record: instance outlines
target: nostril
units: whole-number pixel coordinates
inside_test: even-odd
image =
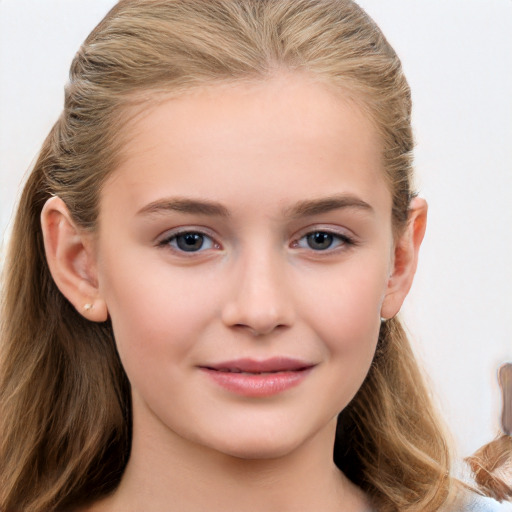
[[[293,320],[294,314],[292,302],[287,294],[288,287],[281,276],[279,280],[275,271],[272,272],[266,269],[257,270],[257,265],[252,265],[249,271],[244,272],[237,281],[237,286],[231,290],[231,295],[223,307],[221,313],[222,322],[229,328],[246,331],[256,337],[262,336],[290,326]]]
[[[266,324],[248,323],[237,323],[232,325],[231,327],[238,330],[247,332],[255,337],[259,337],[268,335],[287,328],[287,324],[276,322],[278,323],[270,322]]]

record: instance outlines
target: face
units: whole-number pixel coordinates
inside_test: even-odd
[[[96,254],[99,289],[109,311],[120,356],[132,386],[135,435],[165,436],[240,457],[273,457],[286,454],[333,427],[338,413],[347,405],[364,380],[374,355],[393,257],[390,193],[384,181],[380,143],[375,130],[356,105],[320,84],[295,76],[250,85],[212,86],[160,104],[129,126],[130,141],[120,167],[112,174],[102,192]]]

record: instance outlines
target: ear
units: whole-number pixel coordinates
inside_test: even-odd
[[[99,293],[93,239],[92,235],[78,228],[73,221],[65,204],[59,197],[53,196],[45,203],[41,215],[41,223],[46,256],[51,274],[58,288],[80,314],[91,321],[102,322],[108,318],[108,313],[106,305]]]
[[[388,282],[386,294],[381,309],[381,318],[386,319],[394,317],[399,311],[411,287],[416,270],[418,259],[419,249],[425,233],[428,207],[426,201],[420,198],[414,198],[411,202],[409,212],[409,217],[406,229],[397,241],[395,246],[393,263],[390,277]]]

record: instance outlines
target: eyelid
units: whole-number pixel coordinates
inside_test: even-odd
[[[170,229],[166,231],[156,239],[155,246],[174,249],[176,253],[182,254],[187,252],[178,250],[180,249],[175,249],[170,245],[170,241],[181,235],[192,233],[201,235],[212,240],[213,249],[222,249],[221,244],[217,241],[218,236],[209,229],[203,226],[187,225]],[[195,251],[190,251],[188,254],[189,256],[203,252],[211,248]]]
[[[328,254],[338,250],[345,250],[358,244],[357,238],[350,230],[336,226],[319,224],[321,225],[311,225],[302,229],[293,236],[290,246],[295,249],[302,249],[311,251],[321,255],[321,253]],[[341,240],[342,243],[337,245],[334,247],[316,251],[311,248],[302,248],[297,245],[299,241],[313,233],[326,233],[334,236]]]

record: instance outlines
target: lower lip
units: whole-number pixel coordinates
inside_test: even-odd
[[[225,389],[231,392],[242,396],[251,397],[269,397],[280,393],[290,389],[298,385],[308,376],[312,369],[310,368],[298,371],[287,371],[272,373],[255,374],[227,372],[218,371],[206,368],[201,368],[212,380]]]

